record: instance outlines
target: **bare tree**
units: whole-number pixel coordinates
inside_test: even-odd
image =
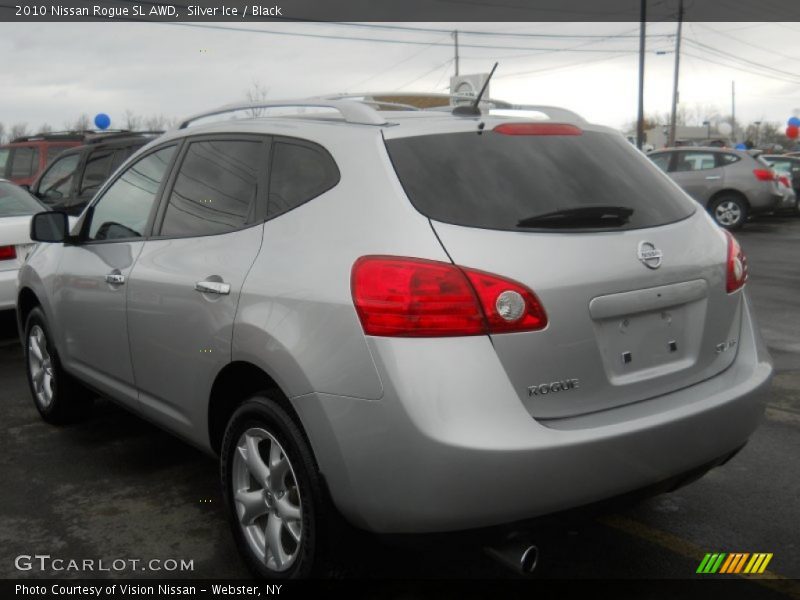
[[[135,114],[131,109],[126,109],[124,115],[124,128],[133,131],[140,129],[142,121],[142,117]]]
[[[168,119],[162,114],[154,114],[147,117],[143,118],[143,125],[145,130],[152,131],[160,131],[166,129],[168,123]]]
[[[91,122],[89,117],[87,114],[83,113],[69,126],[66,128],[78,131],[85,131],[89,130],[91,126]]]
[[[5,125],[2,123],[0,123],[0,144],[4,143],[5,141]]]
[[[47,134],[52,132],[53,131],[53,127],[47,123],[43,123],[38,129],[38,133],[43,134]]]
[[[245,95],[247,102],[252,104],[263,103],[268,99],[269,92],[269,88],[254,80],[251,88],[247,90]],[[254,118],[262,116],[265,112],[265,108],[252,108],[247,110],[247,113]]]
[[[16,123],[11,127],[9,135],[10,139],[13,140],[19,137],[28,136],[29,132],[27,123]]]

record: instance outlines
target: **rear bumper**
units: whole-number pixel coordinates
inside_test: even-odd
[[[0,310],[14,309],[16,307],[17,295],[17,281],[18,269],[4,270],[0,272]]]
[[[386,394],[375,402],[316,393],[292,399],[304,424],[335,503],[352,523],[375,532],[396,533],[448,531],[499,525],[592,503],[651,485],[704,465],[741,447],[760,422],[772,371],[771,361],[751,317],[745,309],[738,353],[733,365],[712,379],[657,398],[580,417],[539,422],[530,416],[511,387],[487,337],[432,340],[369,339]]]
[[[754,195],[750,198],[750,213],[755,214],[774,211],[779,209],[784,199],[784,196],[776,191],[764,191],[764,192]]]

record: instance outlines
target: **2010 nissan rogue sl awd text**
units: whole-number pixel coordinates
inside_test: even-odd
[[[773,366],[754,322],[746,290],[747,262],[736,240],[619,134],[562,109],[525,107],[548,117],[500,115],[501,101],[486,101],[478,111],[421,110],[368,98],[339,97],[267,103],[264,116],[203,123],[233,106],[187,120],[131,157],[104,185],[70,231],[63,213],[39,213],[32,222],[32,237],[41,242],[19,272],[18,314],[32,396],[45,421],[70,421],[91,403],[91,388],[220,458],[222,485],[235,539],[250,568],[264,577],[306,577],[324,562],[330,523],[342,516],[350,525],[378,533],[445,532],[505,524],[605,499],[719,465],[743,446],[760,421]]]

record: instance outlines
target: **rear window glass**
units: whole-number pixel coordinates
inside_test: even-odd
[[[16,147],[12,152],[10,175],[12,179],[29,177],[38,170],[38,158],[39,154],[38,149],[31,147]]]
[[[452,224],[513,231],[540,229],[530,224],[542,215],[591,213],[604,207],[618,207],[624,218],[586,225],[586,219],[564,220],[559,229],[632,229],[662,225],[684,219],[694,212],[696,204],[679,191],[649,160],[622,137],[599,132],[585,131],[580,135],[507,135],[488,131],[481,134],[470,132],[410,137],[387,140],[387,149],[405,191],[417,210],[432,219]]]
[[[0,182],[0,217],[4,217],[29,215],[46,210],[27,191],[13,184],[4,182]]]

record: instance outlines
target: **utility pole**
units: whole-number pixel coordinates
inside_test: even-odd
[[[454,58],[455,70],[455,76],[459,76],[459,55],[458,34],[458,30],[456,30],[452,33],[454,40],[454,48],[455,54]]]
[[[640,17],[639,63],[638,109],[637,130],[636,144],[638,149],[641,150],[644,142],[644,84],[645,62],[646,19],[646,0],[641,0]]]
[[[679,79],[680,53],[683,15],[683,0],[679,0],[678,24],[676,42],[674,75],[673,94],[670,125],[668,142],[668,146],[672,147],[675,143],[676,120],[677,112],[677,106],[679,99],[678,83]]]
[[[736,132],[736,128],[735,105],[735,81],[732,81],[731,84],[732,120],[731,118],[732,133],[734,145],[736,145],[736,139],[737,141]]]

